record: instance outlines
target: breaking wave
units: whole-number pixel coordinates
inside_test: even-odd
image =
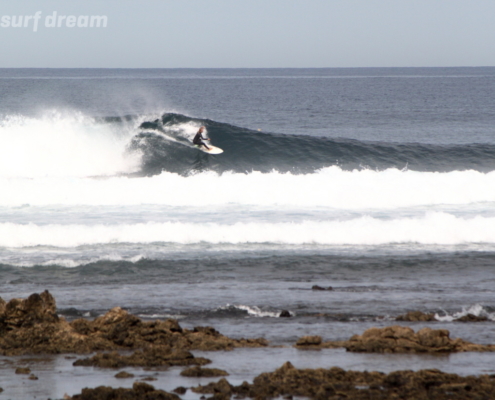
[[[305,244],[328,245],[374,245],[404,243],[451,245],[476,243],[495,244],[495,218],[477,216],[473,218],[463,218],[442,212],[432,212],[420,217],[409,218],[383,219],[366,216],[345,220],[325,221],[305,221],[297,223],[243,222],[231,224],[176,222],[105,225],[45,225],[0,223],[0,246],[8,248],[39,246],[74,247],[85,245],[125,243],[167,243],[190,244],[200,243],[223,244],[234,244],[269,243],[285,245],[301,245]]]

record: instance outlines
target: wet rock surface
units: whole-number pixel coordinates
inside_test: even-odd
[[[175,394],[160,390],[155,389],[152,385],[147,384],[143,382],[135,382],[132,389],[119,388],[115,389],[110,387],[102,386],[92,389],[87,388],[83,389],[81,393],[68,398],[75,400],[153,400],[180,400],[180,397]]]
[[[408,327],[398,326],[391,326],[383,328],[371,328],[367,330],[361,335],[355,335],[347,341],[339,342],[323,342],[318,346],[313,344],[313,347],[326,348],[332,348],[337,346],[346,348],[347,351],[356,352],[385,353],[446,353],[476,351],[481,352],[488,352],[495,351],[495,345],[483,345],[475,344],[459,339],[451,339],[449,331],[444,329],[434,330],[427,327],[416,332],[412,329]],[[296,345],[297,349],[303,347]]]
[[[233,386],[225,379],[203,386],[195,387],[191,389],[194,393],[212,394],[214,398],[222,399],[247,397],[258,399],[266,399],[284,396],[301,396],[319,400],[330,399],[429,399],[433,400],[462,399],[495,399],[495,376],[483,375],[479,377],[461,377],[457,375],[444,373],[436,369],[415,371],[398,371],[387,374],[379,372],[368,372],[346,371],[340,368],[320,369],[296,369],[288,362],[274,372],[261,374],[254,379],[252,385],[246,382],[238,386]]]
[[[405,314],[396,317],[396,321],[422,322],[438,321],[436,318],[434,313],[424,313],[420,311],[412,311]],[[483,322],[488,321],[488,316],[479,316],[469,313],[461,317],[453,319],[454,322]]]
[[[80,359],[73,363],[74,366],[94,366],[102,368],[122,368],[130,366],[135,367],[162,367],[179,366],[202,365],[212,362],[205,358],[200,357],[196,358],[188,351],[174,351],[170,348],[162,347],[152,349],[148,349],[143,351],[139,350],[129,355],[122,355],[117,352],[103,353],[99,353],[90,358]]]
[[[127,371],[122,371],[116,374],[115,373],[115,378],[122,379],[133,378],[134,376],[134,374],[126,372]]]
[[[195,366],[197,367],[193,367],[183,370],[180,375],[186,377],[213,377],[228,376],[229,374],[228,372],[220,369],[212,368],[203,368],[199,366]]]
[[[334,288],[330,286],[328,287],[324,287],[317,285],[313,285],[311,289],[315,291],[332,291],[333,289]]]
[[[420,311],[413,311],[407,313],[403,315],[398,316],[395,321],[408,321],[415,322],[419,321],[423,322],[432,321],[436,321],[435,317],[433,313],[424,313]]]
[[[488,318],[485,316],[477,316],[473,314],[469,313],[457,319],[454,319],[455,322],[483,322],[488,321]]]
[[[7,303],[0,298],[0,354],[4,355],[76,353],[80,354],[108,350],[128,350],[147,349],[159,347],[186,350],[230,350],[240,347],[262,347],[268,344],[265,339],[232,339],[227,337],[210,327],[197,327],[192,330],[182,329],[176,320],[145,322],[117,306],[94,320],[78,319],[70,323],[56,315],[56,302],[50,292],[46,291],[40,294],[33,294],[26,299],[12,299]]]

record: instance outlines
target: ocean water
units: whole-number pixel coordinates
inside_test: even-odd
[[[226,69],[126,70],[0,69],[0,296],[7,300],[47,289],[55,295],[60,314],[67,318],[94,317],[117,305],[145,318],[178,318],[183,326],[210,325],[232,337],[265,337],[275,344],[292,344],[300,335],[319,334],[326,340],[343,340],[370,327],[392,325],[396,316],[414,310],[437,313],[439,323],[408,323],[415,329],[427,326],[450,329],[452,336],[479,343],[495,343],[495,68],[374,68],[366,69]],[[374,356],[371,361],[329,352],[328,364],[390,371],[391,357]],[[444,370],[481,374],[493,360],[484,355],[482,370],[477,356],[443,359]],[[202,124],[213,144],[225,150],[222,155],[210,156],[192,147],[191,139]],[[451,320],[468,313],[488,316],[489,322],[461,324]],[[415,357],[414,368],[438,367],[437,359]],[[312,291],[312,285],[331,286],[331,291]],[[293,318],[278,318],[282,310],[288,310]],[[279,355],[281,366],[288,352]]]

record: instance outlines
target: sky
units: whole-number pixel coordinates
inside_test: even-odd
[[[299,68],[495,66],[495,0],[42,0],[0,0],[0,67],[55,68]],[[90,25],[93,16],[100,16],[100,27]]]

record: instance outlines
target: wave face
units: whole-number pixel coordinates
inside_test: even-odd
[[[255,171],[265,173],[276,171],[280,173],[311,174],[329,167],[339,167],[342,171],[395,169],[422,172],[447,172],[472,170],[484,173],[495,170],[495,144],[440,145],[408,143],[367,142],[355,140],[261,132],[207,119],[192,118],[181,114],[168,113],[157,119],[146,115],[93,118],[78,112],[50,111],[38,117],[10,115],[0,119],[0,136],[2,143],[0,150],[0,178],[29,178],[86,177],[124,175],[129,176],[150,176],[168,172],[186,176],[207,171],[219,173],[231,172],[244,174]],[[223,149],[225,153],[215,156],[205,154],[192,146],[192,139],[201,125],[205,126],[213,144]]]
[[[143,152],[143,172],[150,175],[165,171],[183,174],[209,170],[221,173],[227,171],[247,173],[254,171],[269,172],[275,170],[280,172],[309,173],[330,166],[338,166],[345,170],[360,169],[375,169],[382,170],[390,168],[407,169],[418,171],[435,171],[442,172],[471,169],[483,172],[495,170],[495,146],[483,144],[453,145],[449,146],[413,143],[407,144],[372,142],[311,136],[264,133],[206,119],[190,118],[180,114],[165,114],[159,119],[142,123],[140,127],[141,132],[134,138],[131,147]],[[213,144],[225,150],[222,155],[214,157],[202,153],[191,146],[191,140],[201,124],[205,126]]]

